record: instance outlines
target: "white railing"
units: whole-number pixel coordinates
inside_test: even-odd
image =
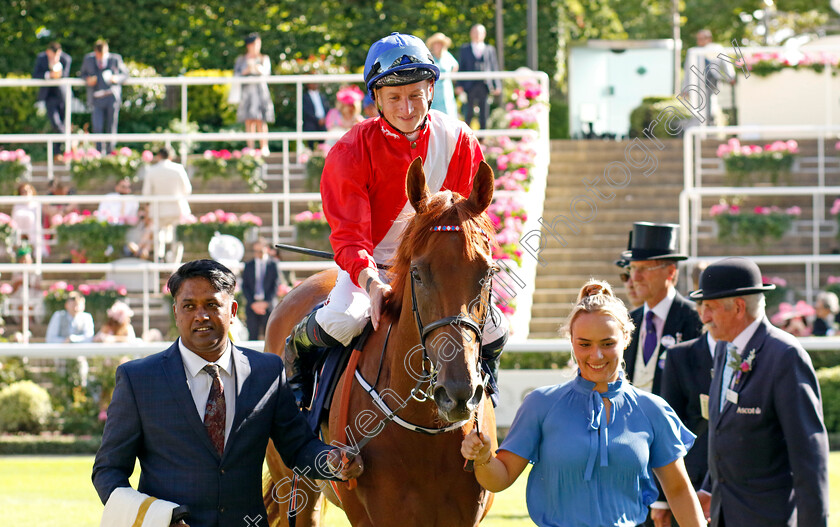
[[[302,109],[303,85],[308,84],[364,83],[362,74],[307,75],[236,76],[230,77],[163,77],[129,78],[122,85],[153,85],[178,86],[180,90],[180,118],[184,127],[188,122],[188,86],[260,83],[294,85],[296,94],[296,108],[295,113],[296,131],[291,134],[291,138],[296,141],[296,150],[300,152],[304,141],[326,138],[322,133],[303,132],[303,113]],[[24,136],[28,140],[16,140],[14,134],[0,135],[0,143],[43,143],[47,146],[48,170],[49,178],[53,177],[52,145],[56,142],[63,142],[66,150],[70,148],[73,142],[81,139],[72,133],[72,89],[66,89],[65,94],[65,134],[40,134]],[[539,82],[543,93],[548,94],[548,77],[544,72],[517,71],[513,72],[459,72],[441,75],[443,79],[462,80],[511,79],[533,78]],[[0,79],[0,88],[64,86],[86,86],[82,79],[74,78],[51,79]],[[150,140],[140,138],[140,134],[114,134],[86,134],[81,138],[87,142],[129,142]],[[223,134],[215,139],[209,139],[210,134],[202,134],[210,140],[237,140],[258,139],[281,140],[284,136],[273,133],[243,133],[228,136]],[[181,149],[182,162],[186,163],[186,150]],[[548,131],[546,126],[545,135],[548,141]],[[288,149],[284,139],[284,152]],[[476,133],[480,137],[484,134]]]
[[[820,289],[820,264],[840,264],[840,255],[823,254],[825,230],[821,228],[826,224],[825,196],[840,196],[840,186],[826,186],[826,173],[839,174],[835,159],[826,155],[826,142],[840,136],[840,126],[810,126],[788,125],[783,126],[752,126],[696,127],[686,130],[683,143],[684,173],[684,188],[680,195],[680,224],[683,235],[680,240],[681,252],[689,255],[689,263],[700,261],[711,262],[719,258],[702,258],[698,253],[698,243],[703,211],[702,200],[703,196],[812,196],[812,218],[810,222],[804,221],[798,223],[810,224],[811,250],[810,254],[792,254],[753,256],[749,258],[759,264],[803,266],[806,277],[806,299],[812,303],[815,295]],[[817,138],[817,157],[800,157],[797,162],[798,172],[816,174],[818,183],[814,186],[742,187],[703,187],[703,174],[723,175],[723,160],[702,158],[702,140],[708,138],[723,137],[728,135],[735,135],[795,138]]]

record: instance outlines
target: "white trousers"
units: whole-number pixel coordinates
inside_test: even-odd
[[[360,334],[366,325],[370,316],[371,303],[368,294],[361,288],[356,286],[347,272],[343,270],[339,270],[335,286],[331,291],[325,305],[315,313],[316,320],[323,330],[345,346],[349,345],[353,338]],[[508,320],[496,306],[492,306],[483,330],[482,342],[486,344],[494,342],[508,333]],[[379,270],[380,279],[386,281],[386,271]]]

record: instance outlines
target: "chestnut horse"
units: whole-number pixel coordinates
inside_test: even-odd
[[[341,377],[330,410],[328,425],[321,425],[324,442],[360,450],[366,470],[356,483],[302,481],[294,492],[290,487],[289,472],[270,443],[267,456],[272,481],[267,483],[266,503],[279,502],[280,518],[274,517],[270,525],[285,525],[289,500],[294,494],[297,508],[296,526],[318,525],[320,521],[318,484],[329,500],[343,508],[352,526],[477,526],[489,509],[493,495],[479,486],[472,472],[466,472],[460,450],[462,439],[479,422],[480,430],[491,437],[494,450],[497,446],[495,417],[491,401],[484,394],[479,360],[482,326],[489,310],[491,276],[497,269],[492,260],[493,227],[485,212],[493,197],[493,174],[487,163],[481,163],[468,199],[449,191],[430,194],[419,157],[411,164],[406,177],[406,195],[416,214],[409,220],[389,275],[393,289],[377,331],[371,333],[359,356],[357,368],[348,367]],[[331,270],[310,277],[289,294],[270,316],[265,342],[266,350],[280,355],[293,326],[318,303],[324,300],[335,281],[337,271]],[[348,415],[340,416],[343,406]]]

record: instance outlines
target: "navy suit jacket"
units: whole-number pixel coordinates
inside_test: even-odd
[[[664,323],[662,336],[672,336],[678,343],[698,337],[701,333],[702,323],[693,302],[686,299],[677,292]],[[625,349],[624,356],[627,378],[632,382],[635,369],[635,365],[644,313],[644,305],[630,312],[635,328],[629,346]],[[654,375],[652,393],[659,395],[661,391],[662,370],[667,359],[666,353],[666,361],[659,360]],[[663,350],[660,345],[659,356],[662,357]]]
[[[756,350],[751,372],[744,373],[733,389],[737,394],[737,403],[726,402],[722,412],[720,406],[723,369],[728,361],[725,342],[719,342],[716,351],[713,377],[710,389],[709,477],[703,488],[711,487],[712,497],[711,505],[712,525],[718,526],[722,512],[727,526],[752,525],[766,527],[826,527],[828,511],[828,440],[823,420],[820,390],[810,358],[794,336],[772,326],[765,317],[741,354],[745,359],[751,350]]]
[[[265,301],[273,306],[277,295],[277,291],[280,283],[280,272],[274,259],[269,259],[264,272],[262,284],[255,284],[255,260],[252,259],[245,264],[242,275],[242,282],[241,287],[248,306],[254,302],[254,294],[258,291],[262,291]]]
[[[42,52],[37,55],[32,76],[35,79],[43,80],[49,69],[48,60],[46,52]],[[50,97],[59,97],[63,99],[65,97],[67,86],[52,87],[44,86],[39,89],[37,100],[43,101]],[[62,65],[62,77],[69,77],[72,60],[71,56],[62,51],[59,57],[59,61]]]
[[[308,90],[304,89],[302,96],[303,131],[326,131],[326,127],[325,124],[320,124],[315,114],[314,105],[308,92]],[[330,110],[330,106],[325,95],[319,91],[318,93],[324,110],[324,118],[326,117],[326,113]]]
[[[706,332],[699,337],[674,346],[668,349],[665,365],[662,375],[661,395],[675,411],[683,423],[697,436],[695,441],[684,460],[689,477],[694,488],[699,489],[708,470],[708,419],[702,416],[700,397],[701,393],[708,397],[713,363],[712,355],[709,349]]]
[[[233,346],[233,357],[237,386],[234,422],[222,456],[218,455],[206,432],[187,384],[183,363],[177,341],[167,351],[121,365],[116,371],[116,385],[108,412],[102,443],[94,462],[92,480],[103,504],[115,488],[128,486],[137,458],[141,470],[138,491],[190,507],[189,524],[193,527],[242,526],[262,515],[264,521],[254,525],[265,526],[266,514],[262,497],[262,469],[266,446],[270,437],[286,464],[309,474],[323,474],[315,468],[316,458],[329,449],[312,434],[296,405],[291,391],[286,386],[282,360],[278,356]]]
[[[495,48],[485,44],[484,52],[481,58],[477,58],[473,53],[471,44],[465,44],[460,48],[459,71],[465,72],[470,71],[479,71],[483,72],[496,71],[499,69]],[[465,91],[469,92],[475,84],[485,84],[489,90],[501,90],[501,81],[498,79],[490,79],[483,81],[460,81],[459,84]]]

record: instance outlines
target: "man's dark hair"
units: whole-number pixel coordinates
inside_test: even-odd
[[[47,49],[48,49],[54,52],[60,51],[62,48],[60,43],[56,41],[55,41],[48,44]]]
[[[161,159],[172,159],[176,156],[173,148],[166,145],[159,148],[156,153]]]
[[[185,263],[174,273],[170,277],[167,283],[170,292],[173,298],[175,298],[181,286],[185,280],[192,278],[203,278],[209,281],[216,291],[228,293],[233,297],[236,283],[235,275],[225,266],[218,262],[208,259],[202,259]]]
[[[94,46],[94,50],[97,52],[103,52],[103,49],[108,46],[108,42],[104,39],[99,39],[95,42]]]

